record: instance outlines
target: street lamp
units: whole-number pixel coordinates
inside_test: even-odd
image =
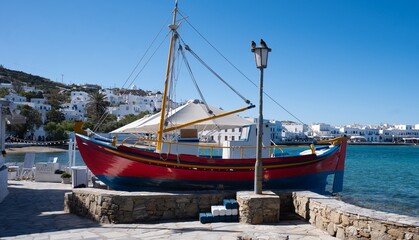
[[[251,51],[255,54],[256,67],[260,69],[260,76],[259,99],[259,113],[257,133],[256,159],[255,165],[254,188],[254,194],[262,194],[262,170],[263,168],[261,159],[262,155],[262,146],[263,124],[263,69],[267,67],[268,53],[271,52],[271,49],[267,47],[266,43],[261,38],[260,42],[260,46],[256,48],[256,43],[252,40],[251,47]]]

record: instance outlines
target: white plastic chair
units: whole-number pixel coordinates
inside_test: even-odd
[[[48,163],[57,163],[58,159],[58,157],[49,157],[48,159]]]
[[[20,174],[20,178],[23,179],[29,179],[29,180],[33,179],[34,175],[34,169],[35,153],[26,153],[25,156],[24,161]]]

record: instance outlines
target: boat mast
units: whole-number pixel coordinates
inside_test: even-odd
[[[161,151],[163,134],[163,130],[165,121],[165,116],[167,101],[168,87],[172,57],[173,48],[174,42],[177,36],[176,30],[178,26],[176,24],[176,20],[178,4],[177,0],[175,2],[175,7],[173,13],[173,17],[172,24],[168,27],[171,29],[172,33],[171,37],[170,42],[166,72],[166,76],[165,80],[163,96],[161,108],[161,115],[159,124],[159,128],[158,130],[156,151],[159,152]]]

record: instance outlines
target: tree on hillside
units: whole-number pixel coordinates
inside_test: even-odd
[[[89,101],[86,105],[86,110],[88,117],[92,119],[94,121],[98,121],[107,110],[107,108],[110,104],[109,102],[105,100],[105,95],[100,92],[94,92],[89,94],[90,99]]]
[[[32,98],[44,98],[43,93],[39,91],[38,92],[34,92],[30,91],[32,92],[21,92],[20,95],[26,97],[27,101],[30,102]]]
[[[116,116],[112,115],[113,120],[108,121],[100,127],[98,131],[101,132],[110,132],[121,127],[137,120],[144,117],[145,115],[149,114],[149,111],[143,111],[136,115],[134,114],[129,114],[123,117],[121,120],[117,121]]]
[[[60,111],[56,109],[51,109],[51,111],[47,112],[46,116],[47,118],[47,122],[51,122],[60,123],[65,120],[65,118],[64,114]]]
[[[98,127],[97,132],[106,132],[106,133],[118,128],[119,126],[117,119],[115,115],[109,114],[104,122]]]
[[[35,129],[35,128],[39,128],[42,124],[42,119],[41,115],[38,111],[27,105],[19,105],[18,108],[20,110],[20,114],[26,118],[26,122],[23,124],[7,125],[7,129],[19,138],[24,138],[27,133],[31,133],[32,134]]]
[[[66,120],[62,122],[61,121],[61,126],[63,127],[65,131],[72,132],[74,132],[74,129],[75,121],[70,120]]]
[[[65,140],[68,139],[68,136],[66,132],[65,131],[64,126],[61,125],[63,124],[52,122],[50,122],[46,124],[44,128],[46,132],[46,136],[48,140],[57,141]]]
[[[0,88],[0,98],[4,98],[5,96],[9,94],[9,90],[6,88]]]
[[[23,84],[19,82],[13,82],[13,89],[17,94],[21,94],[19,93],[23,92]]]
[[[47,96],[47,103],[51,105],[52,109],[56,109],[56,110],[60,109],[62,104],[68,102],[70,102],[70,99],[69,92],[60,92],[56,90],[54,91],[50,89],[47,92],[45,95]]]
[[[151,113],[148,111],[143,111],[136,115],[135,114],[131,114],[125,115],[119,122],[121,127],[135,121],[142,118]]]

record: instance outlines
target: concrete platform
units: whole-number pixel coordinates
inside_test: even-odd
[[[331,239],[335,239],[327,233],[304,221],[297,220],[287,221],[282,221],[278,224],[260,225],[253,225],[234,223],[221,223],[201,224],[198,220],[194,221],[161,222],[142,224],[102,224],[64,212],[64,192],[71,192],[71,186],[59,183],[48,183],[24,181],[9,181],[9,189],[10,193],[0,205],[0,239],[129,239],[218,239],[222,240],[235,239]]]

